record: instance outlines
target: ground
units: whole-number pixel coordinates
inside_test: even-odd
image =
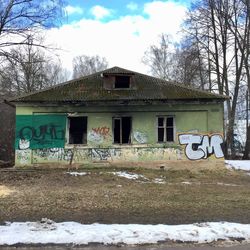
[[[232,171],[225,168],[205,169],[167,169],[169,170],[131,168],[127,170],[108,168],[92,169],[77,169],[77,173],[84,171],[83,175],[74,175],[68,174],[68,169],[46,170],[5,171],[1,170],[0,175],[0,223],[7,221],[37,221],[44,217],[49,218],[57,222],[66,221],[75,221],[87,224],[96,222],[109,224],[115,223],[166,224],[181,224],[212,221],[225,221],[245,223],[250,223],[250,176],[240,171]],[[124,172],[132,174],[124,177]],[[134,179],[124,178],[129,177]]]

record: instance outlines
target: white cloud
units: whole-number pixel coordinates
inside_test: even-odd
[[[137,4],[134,2],[130,2],[130,3],[126,5],[127,9],[130,9],[128,10],[134,11],[138,9],[138,4]]]
[[[98,54],[107,58],[110,67],[114,66],[118,66],[145,73],[148,73],[146,68],[141,61],[145,51],[151,44],[157,43],[160,34],[165,33],[170,34],[176,41],[180,38],[177,32],[180,28],[181,23],[185,15],[186,8],[178,3],[170,2],[157,1],[144,5],[144,14],[148,14],[146,19],[143,15],[133,15],[125,16],[106,22],[102,22],[99,20],[83,19],[73,24],[64,25],[59,28],[50,30],[46,36],[49,42],[56,44],[64,50],[59,52],[63,65],[69,69],[72,69],[72,61],[73,57],[81,54],[92,55]],[[99,14],[99,18],[104,15]]]
[[[81,7],[68,5],[65,7],[65,11],[68,15],[77,14],[81,14],[83,13],[83,9]]]
[[[97,5],[93,7],[92,6],[91,11],[92,15],[97,19],[98,19],[98,20],[108,16],[111,14],[111,10],[108,9],[104,7]]]

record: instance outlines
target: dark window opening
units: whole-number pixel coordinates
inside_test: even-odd
[[[121,117],[119,118],[114,118],[113,121],[113,129],[114,143],[123,144],[127,144],[131,143],[131,117]]]
[[[87,144],[87,117],[68,117],[69,123],[69,144]]]
[[[174,140],[174,118],[172,117],[158,117],[158,142],[173,142]]]
[[[130,76],[115,76],[115,88],[130,88]]]

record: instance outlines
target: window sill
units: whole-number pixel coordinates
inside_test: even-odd
[[[91,147],[86,144],[65,144],[65,148],[67,149],[80,148],[93,148]]]
[[[160,145],[165,144],[176,144],[176,142],[174,141],[168,141],[166,142],[157,142],[157,144],[162,144]]]

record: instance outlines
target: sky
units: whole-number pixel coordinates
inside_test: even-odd
[[[169,34],[173,40],[178,42],[181,36],[180,28],[189,4],[189,0],[161,0],[157,1],[145,0],[132,1],[128,0],[69,0],[64,8],[66,15],[60,27],[54,28],[46,32],[46,42],[60,48],[56,53],[59,54],[63,67],[72,70],[72,61],[73,57],[84,54],[89,56],[98,55],[106,58],[109,63],[109,67],[117,66],[144,73],[149,73],[148,69],[142,62],[142,58],[145,52],[150,45],[155,44],[159,41],[159,35],[163,33]]]

